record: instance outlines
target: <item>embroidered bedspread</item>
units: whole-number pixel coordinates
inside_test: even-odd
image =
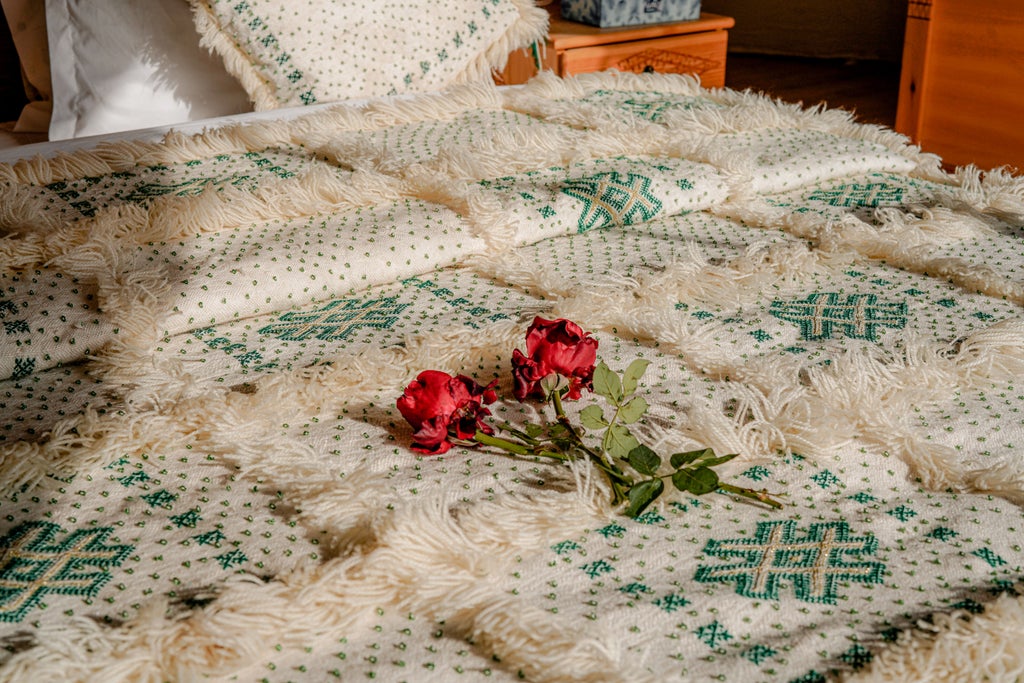
[[[3,166],[0,256],[0,492],[0,680],[476,681],[637,681],[1012,680],[1021,673],[1024,465],[1024,183],[1004,172],[944,174],[938,162],[889,130],[855,124],[845,112],[800,109],[748,93],[703,90],[686,77],[600,73],[564,81],[545,75],[520,90],[467,85],[444,93],[331,108],[285,122],[251,123]],[[658,449],[711,448],[741,455],[725,467],[729,480],[782,497],[781,512],[720,493],[670,496],[634,521],[610,509],[604,483],[591,471],[460,448],[438,457],[418,457],[394,401],[419,370],[438,369],[510,386],[509,359],[534,315],[569,318],[595,334],[603,360],[619,370],[637,356],[651,361],[641,389],[651,409],[635,431]],[[519,404],[497,403],[494,414],[516,425],[535,416]]]

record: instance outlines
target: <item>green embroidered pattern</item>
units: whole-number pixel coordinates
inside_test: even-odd
[[[10,376],[10,379],[15,380],[19,380],[29,376],[34,372],[36,364],[36,359],[31,357],[19,357],[14,359],[14,370]]]
[[[696,636],[709,647],[714,648],[727,641],[733,638],[732,634],[717,620],[697,628],[695,632]]]
[[[239,23],[245,23],[253,33],[252,46],[253,52],[258,54],[265,51],[276,67],[281,69],[294,94],[306,105],[315,103],[317,99],[314,91],[315,79],[311,80],[301,69],[294,68],[288,69],[287,64],[292,61],[292,56],[281,44],[269,23],[255,12],[248,1],[242,0],[231,7],[238,16]]]
[[[214,185],[226,185],[239,186],[250,180],[250,176],[241,175],[237,176],[217,177],[202,177],[190,178],[179,182],[169,183],[144,183],[138,186],[122,198],[126,201],[136,203],[144,203],[154,198],[170,194],[178,196],[194,196],[199,194],[209,186]]]
[[[487,307],[477,305],[472,301],[464,297],[457,296],[449,289],[431,280],[417,277],[412,277],[401,281],[404,286],[413,286],[418,289],[427,291],[455,309],[467,313],[471,318],[465,321],[466,325],[475,329],[479,328],[481,319],[491,322],[510,319],[508,315],[500,312],[496,313]]]
[[[71,533],[61,543],[54,543],[54,537],[63,531],[59,525],[48,522],[26,522],[17,526],[0,540],[0,549],[4,550],[0,562],[0,621],[21,622],[30,610],[39,604],[47,594],[57,594],[93,597],[111,577],[108,567],[119,566],[135,547],[131,545],[106,545],[107,538],[113,531],[112,527],[77,530]]]
[[[867,206],[876,207],[884,204],[888,205],[899,204],[904,196],[904,189],[900,187],[881,183],[852,183],[842,185],[826,190],[817,190],[807,196],[807,200],[824,202],[832,206],[841,207]]]
[[[749,649],[743,652],[742,656],[756,665],[760,665],[769,658],[774,657],[777,653],[777,651],[769,647],[759,644],[753,646]]]
[[[584,205],[578,221],[578,233],[584,233],[595,228],[604,228],[616,225],[628,225],[652,219],[662,210],[662,202],[650,192],[651,178],[632,173],[621,174],[615,170],[565,182],[561,189],[563,193],[582,201]]]
[[[905,302],[879,303],[875,294],[850,294],[842,301],[840,293],[812,293],[805,299],[794,301],[773,300],[769,311],[771,315],[781,320],[795,323],[799,326],[801,338],[806,341],[810,341],[834,338],[838,329],[848,337],[878,342],[880,328],[902,329],[907,323],[908,308]]]
[[[719,541],[711,538],[704,547],[704,553],[723,558],[742,558],[740,562],[718,566],[700,565],[695,580],[705,583],[736,582],[736,593],[749,598],[779,600],[782,582],[787,579],[792,585],[799,600],[815,603],[836,604],[838,597],[838,584],[844,582],[881,583],[886,566],[880,562],[845,562],[843,557],[849,555],[857,557],[875,554],[878,541],[870,534],[858,537],[852,536],[848,524],[842,522],[814,523],[798,538],[796,521],[790,520],[758,523],[754,537]]]
[[[410,304],[398,303],[397,298],[392,296],[366,301],[358,299],[335,300],[323,307],[310,312],[290,312],[281,316],[278,323],[258,329],[259,333],[290,341],[301,341],[313,337],[326,341],[343,339],[360,327],[369,327],[379,329],[388,329],[397,323],[399,314]]]
[[[580,100],[584,102],[604,103],[611,100],[623,110],[637,117],[656,123],[660,121],[666,113],[675,110],[687,110],[697,107],[720,106],[708,100],[700,97],[677,95],[655,91],[632,93],[627,97],[623,98],[624,93],[620,91],[600,89]]]

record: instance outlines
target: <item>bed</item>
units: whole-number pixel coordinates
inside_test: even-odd
[[[120,132],[9,151],[1,165],[0,353],[0,679],[11,681],[827,681],[1014,681],[1024,675],[1021,529],[1024,498],[1024,184],[1009,169],[952,171],[889,129],[855,123],[848,112],[784,104],[757,93],[705,88],[688,76],[608,72],[561,79],[544,73],[523,87],[498,87],[481,77],[510,50],[506,24],[485,62],[458,83],[276,106],[147,132]],[[662,455],[702,450],[737,456],[716,468],[722,484],[700,495],[671,486],[641,510],[614,504],[610,483],[589,459],[563,461],[462,442],[432,456],[412,449],[419,437],[397,404],[423,370],[462,375],[497,395],[480,421],[524,433],[553,421],[537,401],[514,399],[513,366],[534,320],[570,320],[589,334],[603,363],[617,373],[646,360],[646,373],[626,385],[647,407],[629,427],[636,439]],[[257,12],[272,0],[202,4],[199,31],[225,30],[220,11]],[[594,425],[586,412],[605,382],[563,406],[570,424]],[[531,6],[485,0],[486,15],[529,24]],[[782,509],[729,492],[726,484],[769,493]],[[510,41],[527,47],[544,27],[531,26]]]

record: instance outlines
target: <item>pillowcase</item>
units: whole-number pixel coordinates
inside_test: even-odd
[[[50,81],[45,14],[43,5],[36,0],[2,0],[1,4],[9,27],[21,67],[28,102],[23,109],[13,129],[17,133],[45,133],[48,129],[50,118],[52,94]]]
[[[46,0],[45,4],[53,95],[53,109],[49,130],[51,140],[167,125],[252,110],[247,94],[225,70],[217,57],[200,47],[187,0],[119,0],[115,2],[90,0]]]
[[[435,90],[471,80],[490,78],[492,71],[503,68],[510,52],[544,38],[550,14],[529,0],[296,0],[192,0],[195,22],[204,46],[212,48],[247,91],[258,110],[336,100]]]

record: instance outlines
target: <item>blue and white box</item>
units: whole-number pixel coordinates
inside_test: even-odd
[[[624,26],[697,20],[700,16],[701,0],[561,0],[561,18],[604,28]]]

